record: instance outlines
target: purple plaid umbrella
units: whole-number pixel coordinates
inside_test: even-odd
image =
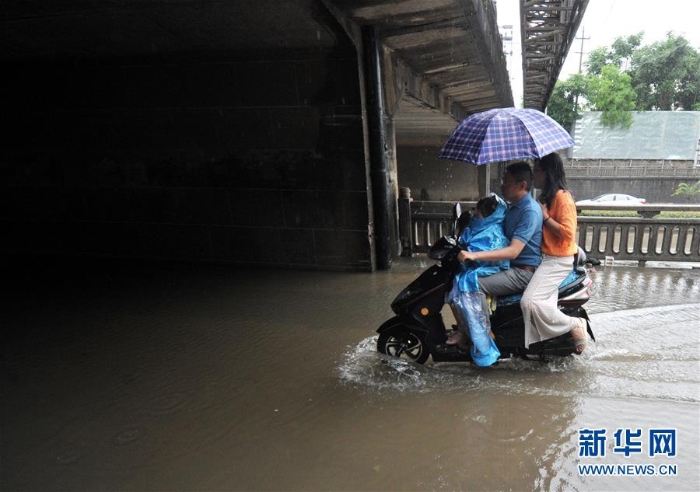
[[[572,147],[575,143],[566,130],[550,117],[537,110],[531,109],[501,108],[473,114],[461,121],[441,150],[439,158],[470,162],[478,165],[526,158],[535,159],[559,150]]]

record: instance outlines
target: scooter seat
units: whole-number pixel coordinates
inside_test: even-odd
[[[519,303],[522,297],[522,293],[516,293],[505,296],[498,297],[496,305],[499,307]],[[571,270],[569,274],[562,282],[559,286],[559,290],[563,289],[569,285],[575,282],[585,271],[582,272],[580,268],[576,268]]]

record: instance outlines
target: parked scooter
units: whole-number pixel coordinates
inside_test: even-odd
[[[447,334],[442,315],[446,294],[452,287],[453,280],[459,269],[458,254],[460,250],[457,239],[470,220],[468,212],[461,214],[459,203],[454,208],[454,235],[440,238],[431,248],[428,256],[439,262],[429,268],[403,290],[390,305],[396,316],[388,320],[378,328],[377,350],[386,355],[407,358],[422,365],[431,355],[434,362],[447,362],[472,361],[469,350],[446,344]],[[521,293],[499,299],[496,308],[490,318],[492,331],[502,359],[513,357],[546,361],[550,356],[567,356],[575,353],[575,345],[570,333],[524,347],[524,322],[520,303]],[[583,306],[589,299],[592,282],[587,272],[585,253],[579,248],[576,265],[572,267],[572,272],[560,286],[558,306],[565,314],[586,319],[588,335],[595,341],[588,316]]]

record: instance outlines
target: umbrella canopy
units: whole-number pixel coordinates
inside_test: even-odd
[[[478,165],[526,158],[535,159],[559,150],[572,147],[575,143],[566,130],[553,119],[540,111],[532,109],[500,108],[471,115],[460,122],[441,150],[440,158],[464,161]]]

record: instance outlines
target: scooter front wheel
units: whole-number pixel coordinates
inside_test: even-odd
[[[377,342],[377,350],[381,353],[394,357],[405,357],[417,363],[422,364],[429,358],[429,353],[423,339],[407,329],[402,322],[385,330],[380,333]]]

